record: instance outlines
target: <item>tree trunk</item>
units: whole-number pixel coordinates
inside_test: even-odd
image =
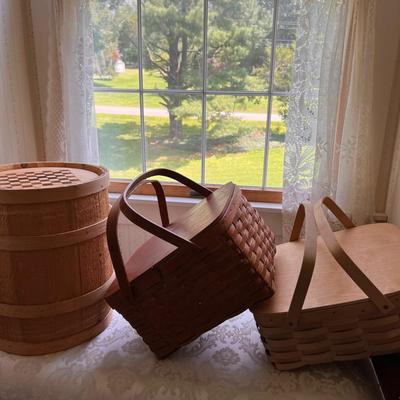
[[[182,137],[182,121],[178,116],[174,114],[172,110],[168,110],[169,114],[169,119],[170,137],[174,139],[178,139]]]
[[[187,69],[188,45],[188,39],[185,33],[176,35],[171,35],[168,39],[169,67],[169,72],[167,80],[168,89],[182,89],[184,86],[184,75]],[[178,139],[182,137],[182,121],[175,112],[175,109],[182,105],[182,98],[178,95],[172,95],[168,96],[166,95],[164,99],[168,110],[169,116],[170,137],[173,139]]]

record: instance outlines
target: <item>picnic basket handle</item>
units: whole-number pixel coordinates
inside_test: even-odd
[[[322,209],[322,205],[325,205],[339,220],[346,228],[351,228],[355,226],[351,221],[335,202],[330,197],[324,197],[314,204],[314,208],[315,218],[318,229],[328,249],[335,259],[339,264],[356,284],[370,299],[378,308],[381,312],[385,314],[394,309],[394,305],[373,283],[360,269],[340,245],[336,238]]]
[[[213,192],[186,177],[176,172],[166,169],[161,168],[145,172],[139,176],[131,183],[127,187],[118,200],[114,203],[109,214],[107,222],[107,239],[109,250],[118,282],[121,290],[129,300],[132,300],[132,293],[124,264],[118,239],[117,227],[119,215],[121,211],[128,219],[145,230],[178,247],[185,247],[195,251],[199,250],[198,245],[166,229],[169,224],[169,220],[164,191],[160,182],[153,180],[148,180],[147,178],[158,175],[167,176],[180,182],[206,197]],[[128,203],[128,199],[134,190],[146,183],[151,183],[155,190],[158,202],[162,226],[156,224],[137,213]]]
[[[174,171],[161,168],[148,171],[139,176],[131,183],[127,186],[120,199],[120,207],[122,212],[129,220],[145,230],[178,247],[180,247],[198,250],[198,245],[170,231],[164,226],[163,227],[149,220],[138,213],[134,209],[129,203],[129,197],[142,181],[152,176],[162,175],[173,179],[187,186],[205,197],[209,196],[212,192],[212,191],[184,176]],[[164,191],[161,195],[165,198]],[[161,200],[159,196],[157,200]]]
[[[300,205],[295,218],[290,241],[298,241],[305,218],[306,222],[305,231],[305,243],[303,259],[297,283],[288,311],[288,322],[290,326],[297,326],[311,280],[315,265],[317,242],[317,233],[316,226],[328,249],[338,263],[352,279],[376,305],[381,312],[387,313],[395,307],[391,301],[373,284],[351,259],[339,244],[333,233],[322,209],[322,203],[332,212],[344,226],[347,229],[355,227],[353,223],[334,201],[328,197],[324,197],[313,206],[309,203],[304,203]]]
[[[289,241],[293,242],[299,239],[302,228],[305,220],[305,243],[302,263],[295,289],[288,311],[288,322],[290,326],[296,326],[298,322],[308,290],[315,265],[317,244],[316,245],[317,235],[313,207],[310,202],[304,202],[299,205]]]

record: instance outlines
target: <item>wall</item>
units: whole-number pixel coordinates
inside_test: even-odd
[[[382,213],[386,211],[386,205],[388,188],[392,165],[392,155],[393,147],[397,131],[397,123],[393,124],[390,119],[397,116],[400,110],[393,109],[392,96],[400,96],[400,92],[393,94],[394,86],[394,82],[395,74],[399,71],[397,66],[400,35],[400,0],[377,0],[376,5],[376,17],[375,24],[376,34],[373,83],[374,98],[372,122],[376,139],[376,149],[375,153],[377,157],[381,158],[379,180],[376,192],[376,211]]]
[[[397,133],[397,142],[395,147],[394,158],[395,156],[392,172],[391,180],[389,188],[388,201],[386,212],[387,213],[389,222],[400,226],[400,125],[399,123]]]
[[[400,1],[390,1],[386,3],[381,0],[380,3],[384,3],[385,7],[378,8],[377,29],[379,31],[380,43],[377,42],[377,51],[380,52],[380,57],[376,61],[376,70],[377,74],[375,78],[382,86],[380,89],[381,94],[385,92],[391,94],[384,99],[377,91],[376,102],[383,102],[376,109],[376,120],[379,121],[379,115],[386,121],[386,136],[383,145],[383,153],[381,169],[381,176],[390,175],[390,179],[388,183],[385,180],[381,179],[378,185],[377,194],[378,211],[384,210],[390,222],[400,226],[400,44],[399,40],[400,30]],[[381,134],[383,121],[380,128],[377,124],[377,135]]]
[[[384,131],[391,93],[392,83],[394,75],[396,62],[397,52],[400,36],[400,0],[377,0],[375,28],[376,34],[374,68],[374,115],[373,122],[374,130],[378,136],[382,136]]]

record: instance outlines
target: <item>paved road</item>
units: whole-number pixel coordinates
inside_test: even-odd
[[[100,105],[96,105],[95,109],[97,113],[110,114],[119,114],[139,116],[140,112],[139,107],[108,106]],[[233,115],[238,118],[243,120],[252,121],[266,121],[266,113],[252,113],[234,112]],[[145,116],[158,117],[168,117],[168,113],[167,110],[159,108],[145,108]],[[281,121],[281,116],[277,114],[272,114],[271,119],[273,121]]]

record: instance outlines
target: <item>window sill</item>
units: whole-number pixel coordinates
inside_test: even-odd
[[[242,193],[250,202],[272,204],[282,204],[282,190],[278,189],[269,189],[263,190],[258,188],[246,187],[241,186]],[[200,198],[197,194],[193,196],[193,192],[190,188],[178,183],[162,182],[163,189],[165,194],[168,198],[174,198],[195,199]],[[109,193],[122,193],[131,181],[123,179],[112,179],[109,186]],[[152,196],[155,192],[151,184],[146,184],[137,188],[135,192],[138,195]],[[211,190],[216,190],[223,185],[207,185],[205,186]]]
[[[189,207],[194,205],[200,202],[201,198],[175,197],[171,196],[167,196],[166,199],[168,204],[172,205],[175,207]],[[282,203],[256,202],[250,202],[251,204],[257,211],[264,212],[280,214],[282,211]],[[157,200],[156,196],[150,195],[134,195],[130,197],[136,204],[149,205],[153,205],[157,204]],[[112,204],[119,198],[120,194],[118,193],[110,193],[109,195],[110,203]]]

